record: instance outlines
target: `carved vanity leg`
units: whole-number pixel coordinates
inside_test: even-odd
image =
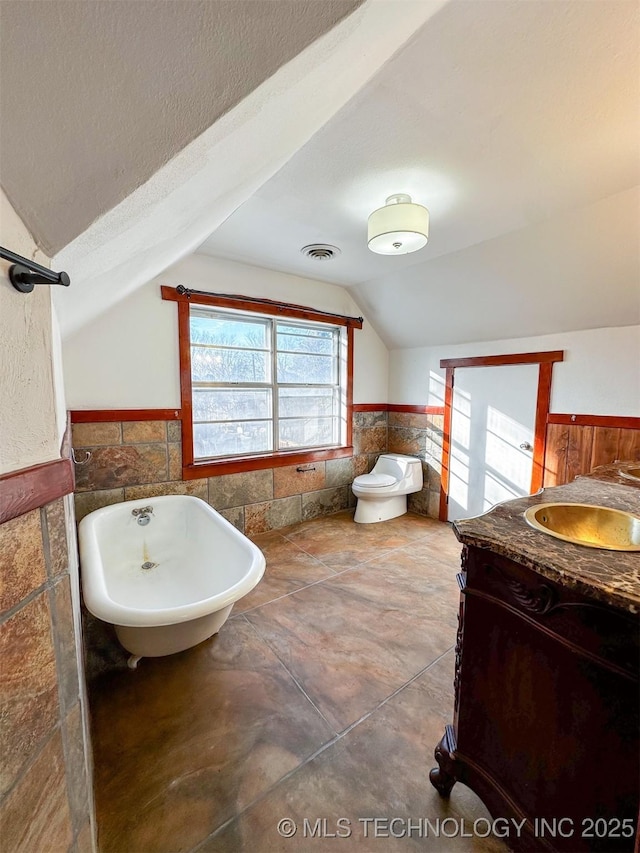
[[[429,776],[431,782],[441,796],[445,797],[449,796],[454,785],[457,781],[455,759],[452,754],[455,749],[455,736],[452,726],[447,726],[444,734],[441,740],[434,750],[434,755],[439,767],[431,769]]]

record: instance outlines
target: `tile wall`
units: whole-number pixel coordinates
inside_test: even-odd
[[[421,457],[423,465],[423,488],[421,492],[409,496],[408,503],[410,511],[436,518],[439,512],[443,424],[444,415],[392,412],[388,413],[388,451]]]
[[[181,425],[179,421],[141,421],[73,424],[72,441],[78,459],[83,460],[86,450],[92,454],[88,463],[76,466],[76,513],[78,520],[97,508],[122,501],[168,494],[191,494],[206,500],[242,531],[250,536],[340,510],[355,504],[350,486],[355,476],[370,471],[380,453],[388,448],[388,415],[386,411],[355,412],[353,420],[353,440],[355,453],[353,457],[183,481],[181,477]]]
[[[90,853],[94,850],[91,823],[92,797],[88,775],[90,748],[84,732],[81,678],[78,667],[76,630],[74,620],[64,500],[59,499],[0,525],[0,660],[2,664],[2,725],[0,729],[0,836],[2,849],[15,853],[48,850]]]

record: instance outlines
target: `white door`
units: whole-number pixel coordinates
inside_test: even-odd
[[[451,446],[448,515],[449,520],[475,516],[485,512],[498,502],[529,494],[532,474],[534,430],[539,364],[488,367],[456,368],[454,378],[451,433]]]

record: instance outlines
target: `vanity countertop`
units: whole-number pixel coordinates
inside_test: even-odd
[[[621,476],[621,472],[626,473],[633,469],[637,470],[640,466],[640,462],[623,462],[597,467],[589,474],[580,476],[598,479],[603,481],[627,486],[633,488],[640,489],[640,480],[636,479],[630,479],[629,477]]]
[[[569,484],[541,490],[538,494],[498,504],[484,515],[456,521],[452,524],[457,537],[464,544],[489,549],[517,562],[566,587],[572,587],[586,596],[633,613],[640,613],[640,552],[613,551],[577,545],[554,538],[529,526],[522,515],[529,506],[545,502],[571,502],[598,505],[627,511],[640,517],[640,487],[620,477],[616,472],[622,466],[612,465],[598,468],[588,476],[580,477]]]

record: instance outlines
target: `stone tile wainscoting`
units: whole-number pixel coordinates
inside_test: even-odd
[[[90,818],[93,800],[89,778],[90,750],[83,723],[84,689],[77,661],[78,628],[74,626],[74,609],[79,610],[77,591],[72,592],[66,529],[65,500],[59,498],[0,524],[0,659],[2,663],[2,707],[0,791],[0,848],[12,853],[50,850],[89,853],[95,849]]]
[[[77,458],[82,461],[87,450],[92,454],[89,462],[76,466],[76,513],[78,521],[95,509],[125,500],[154,497],[167,494],[190,494],[204,499],[243,532],[251,536],[341,510],[356,504],[350,487],[356,475],[370,471],[379,454],[388,450],[388,413],[384,410],[354,412],[353,421],[354,456],[345,458],[182,481],[181,423],[177,420],[118,421],[73,424],[72,441]],[[415,511],[422,512],[427,503],[423,502]]]
[[[438,518],[439,512],[443,425],[444,415],[395,411],[391,408],[388,414],[388,451],[409,455],[418,456],[422,461],[424,485],[422,491],[408,496],[408,507],[411,512]]]
[[[205,500],[244,533],[251,537],[355,506],[351,485],[355,477],[372,469],[380,453],[391,451],[419,456],[423,461],[425,486],[421,493],[410,496],[410,510],[437,517],[439,496],[439,453],[441,445],[442,415],[393,413],[385,403],[379,408],[353,412],[353,457],[187,480],[182,479],[181,422],[177,419],[77,422],[72,425],[72,443],[78,460],[82,461],[89,451],[91,456],[88,462],[76,466],[76,516],[78,521],[95,509],[125,500],[144,499],[169,494],[189,494]],[[112,627],[100,622],[85,611],[86,662],[87,678],[90,682],[103,671],[126,668],[126,657],[116,640]]]

